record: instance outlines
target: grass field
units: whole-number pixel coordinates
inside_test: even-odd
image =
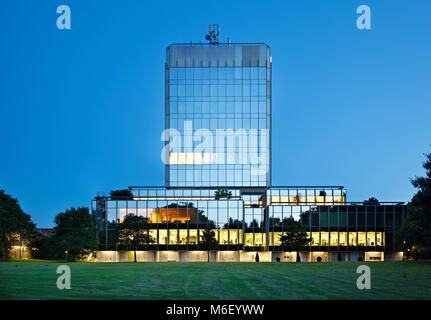
[[[366,262],[371,269],[371,290],[358,290],[356,286],[356,268],[362,263],[356,262],[340,263],[203,263],[68,263],[33,261],[27,262],[0,262],[0,299],[186,299],[431,299],[431,261],[413,262]],[[68,264],[71,269],[71,290],[58,290],[56,286],[57,277],[56,270],[59,264]]]

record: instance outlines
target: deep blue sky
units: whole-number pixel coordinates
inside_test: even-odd
[[[18,198],[22,207],[40,227],[52,227],[55,215],[72,206],[90,206],[90,201],[96,193],[134,185],[164,185],[164,171],[160,156],[162,145],[160,137],[164,124],[164,69],[165,49],[170,43],[204,40],[208,24],[220,23],[222,42],[230,37],[233,42],[264,42],[271,46],[273,61],[273,185],[345,185],[350,201],[363,200],[373,196],[381,200],[409,200],[415,191],[408,178],[423,174],[423,152],[431,152],[431,58],[431,1],[370,0],[308,1],[79,1],[73,0],[51,1],[0,1],[0,188]],[[372,31],[361,31],[356,28],[356,6],[369,4],[372,11]],[[72,12],[72,30],[58,30],[56,7],[61,4],[69,5]]]

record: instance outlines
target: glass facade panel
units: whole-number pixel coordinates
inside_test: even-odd
[[[182,143],[166,140],[166,186],[171,187],[236,186],[269,186],[271,174],[270,160],[271,74],[270,49],[265,45],[243,45],[210,47],[203,45],[178,46],[174,45],[167,48],[166,79],[166,128],[172,129],[171,137],[178,137]]]
[[[100,237],[102,247],[107,248],[125,248],[117,245],[115,236],[116,224],[121,224],[128,214],[143,216],[148,224],[148,232],[154,241],[142,248],[149,250],[199,250],[198,235],[202,236],[201,229],[211,224],[218,244],[218,250],[254,250],[258,248],[277,251],[281,250],[280,236],[288,231],[289,219],[293,219],[302,223],[308,236],[312,239],[309,247],[313,250],[333,251],[337,247],[349,247],[348,250],[370,250],[370,246],[377,250],[392,250],[394,243],[393,222],[401,223],[392,217],[398,214],[403,220],[405,212],[402,206],[384,205],[347,205],[342,206],[327,202],[323,205],[309,205],[308,201],[298,202],[298,195],[303,193],[308,197],[318,190],[282,189],[272,188],[259,194],[241,194],[241,190],[235,189],[230,190],[231,196],[222,197],[217,200],[215,196],[216,189],[133,189],[134,200],[108,200],[103,204],[92,203],[93,211],[103,210],[106,220],[102,227],[106,234]],[[363,218],[363,224],[359,223],[361,213]],[[295,199],[294,203],[289,202],[290,197]],[[280,201],[284,197],[287,202]],[[325,193],[329,194],[328,188]]]

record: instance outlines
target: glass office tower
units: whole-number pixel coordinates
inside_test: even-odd
[[[270,48],[263,44],[224,44],[212,45],[208,44],[184,45],[169,45],[166,56],[166,129],[171,129],[170,135],[171,139],[165,142],[171,145],[166,148],[166,187],[265,187],[271,185],[271,63]]]

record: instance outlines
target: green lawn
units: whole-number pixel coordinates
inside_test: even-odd
[[[413,262],[366,262],[371,269],[371,290],[357,290],[356,285],[356,269],[360,262],[310,263],[169,263],[67,263],[36,261],[26,262],[0,262],[0,299],[431,299],[431,261]],[[71,290],[58,290],[56,286],[57,275],[56,269],[59,264],[68,264],[71,269]]]

